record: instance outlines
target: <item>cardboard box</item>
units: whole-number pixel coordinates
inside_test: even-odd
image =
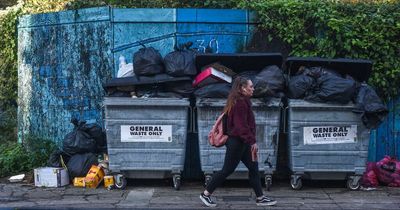
[[[223,82],[231,83],[232,81],[232,76],[220,71],[213,67],[209,67],[205,69],[202,72],[196,76],[193,82],[193,86],[203,87],[203,86],[214,83]]]
[[[103,179],[105,174],[104,173],[103,169],[100,166],[92,165],[89,171],[86,176],[84,182],[85,180],[85,186],[88,188],[97,188],[99,184],[100,184]]]
[[[35,186],[42,187],[59,187],[64,186],[69,184],[69,176],[67,170],[63,168],[47,167],[43,167],[35,169],[34,170],[34,176]]]

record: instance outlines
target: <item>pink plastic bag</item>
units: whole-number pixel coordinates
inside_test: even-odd
[[[389,156],[385,156],[381,161],[377,162],[376,167],[376,171],[379,182],[386,185],[394,187],[400,187],[400,161],[396,160],[396,158],[393,158]]]
[[[377,187],[379,183],[376,175],[376,163],[374,162],[369,162],[368,161],[366,170],[364,173],[362,178],[361,185],[364,187]]]

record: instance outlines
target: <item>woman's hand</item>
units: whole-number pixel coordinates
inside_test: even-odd
[[[258,160],[258,147],[256,143],[252,145],[251,146],[251,152],[252,160],[253,162],[257,162]]]

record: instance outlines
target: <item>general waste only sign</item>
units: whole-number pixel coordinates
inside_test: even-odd
[[[121,142],[172,142],[172,125],[121,125]]]
[[[328,126],[308,127],[304,127],[303,130],[304,144],[306,145],[317,144],[324,144],[347,143],[353,143],[356,141],[357,133],[357,125],[351,125],[347,126]]]

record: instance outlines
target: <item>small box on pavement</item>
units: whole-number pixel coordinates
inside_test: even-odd
[[[104,176],[104,187],[107,188],[113,185],[114,185],[114,176],[110,175],[106,176]]]
[[[34,169],[34,176],[35,186],[42,187],[59,187],[64,186],[69,184],[69,176],[67,170],[63,168],[49,167],[40,167],[42,168],[38,168]]]
[[[85,187],[85,177],[75,177],[73,180],[73,185],[76,187]]]

